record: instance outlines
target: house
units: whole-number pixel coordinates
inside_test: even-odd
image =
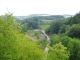
[[[40,41],[41,40],[45,38],[45,35],[44,34],[40,34],[39,37]]]

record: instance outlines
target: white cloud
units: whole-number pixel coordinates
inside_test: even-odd
[[[0,0],[0,14],[4,14],[6,11],[7,13],[6,6],[11,13],[12,11],[14,15],[23,15],[36,14],[41,14],[39,13],[43,14],[41,13],[45,14],[43,13],[48,14],[76,14],[74,13],[79,12],[80,8],[79,5],[80,7],[80,1],[78,0]]]

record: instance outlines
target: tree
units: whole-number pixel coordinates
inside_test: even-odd
[[[48,34],[58,34],[58,31],[59,31],[60,27],[62,24],[61,21],[56,21],[51,24],[49,29],[47,29],[46,33],[48,33]],[[50,30],[48,31],[48,30]],[[49,32],[49,31],[51,31]]]
[[[27,32],[28,29],[27,24],[23,24],[25,25],[22,25],[22,31],[20,32],[24,33]]]
[[[77,24],[79,24],[80,22],[80,12],[78,13],[69,19],[67,23],[70,25]]]
[[[41,48],[40,46],[36,44],[37,43],[28,38],[23,35],[19,35],[21,36],[17,39],[18,49],[18,51],[19,55],[18,53],[19,58],[17,59],[26,60],[43,60],[45,55],[45,53]],[[21,37],[21,38],[20,39],[20,37]]]
[[[18,32],[17,28],[16,30],[17,27],[15,28],[14,22],[11,14],[7,14],[5,15],[0,17],[0,59],[5,59],[3,60],[7,59],[11,59],[14,55],[15,57],[13,58],[16,59],[14,58],[19,56],[16,56],[17,53],[14,52],[17,52],[16,47],[17,49],[16,39],[16,35]],[[14,26],[13,27],[13,25],[14,25]]]
[[[50,45],[52,46],[60,42],[60,36],[56,34],[53,34],[51,37],[51,44]]]
[[[41,45],[42,49],[43,49],[47,46],[48,42],[46,39],[44,39],[37,42],[39,43],[37,44]]]
[[[67,25],[62,25],[60,28],[59,33],[61,33],[61,34],[66,32],[66,29]]]
[[[29,24],[27,25],[29,29],[35,29],[39,28],[39,26],[37,22],[32,21],[27,23]]]
[[[68,44],[67,46],[69,51],[70,51],[70,55],[69,60],[75,60],[79,59],[80,53],[80,40],[76,39],[71,39]]]
[[[76,38],[80,38],[80,24],[74,24],[74,26],[73,24],[68,32],[68,36],[74,38],[75,37]]]
[[[71,39],[70,37],[66,36],[62,36],[60,40],[65,47],[68,47],[68,44]]]
[[[47,59],[48,60],[68,60],[69,58],[69,52],[67,51],[67,47],[65,47],[60,43],[53,45],[53,47],[50,47],[49,53]]]

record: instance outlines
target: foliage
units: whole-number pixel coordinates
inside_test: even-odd
[[[72,17],[68,20],[67,24],[71,25],[75,24],[79,24],[80,22],[80,12],[78,13],[73,17]]]
[[[27,26],[28,26],[28,29],[35,29],[39,28],[38,23],[33,21],[32,21],[30,22],[29,22]]]
[[[57,21],[53,22],[50,26],[50,27],[46,32],[46,33],[51,34],[57,34],[59,30],[61,25],[62,25],[61,21]]]
[[[13,18],[12,14],[8,14],[1,16],[0,17],[0,59],[3,60],[44,60],[45,56],[46,56],[48,56],[46,57],[47,59],[48,60],[80,60],[80,56],[79,58],[80,54],[80,13],[79,13],[74,16],[70,18],[57,20],[57,21],[52,22],[49,28],[47,30],[46,28],[46,33],[50,35],[51,41],[51,43],[49,47],[49,51],[48,51],[47,55],[45,55],[45,53],[43,49],[42,51],[41,46],[44,46],[44,50],[45,48],[47,45],[47,40],[45,39],[37,42],[33,41],[20,32],[24,32],[23,33],[25,32],[34,33],[34,31],[31,30],[31,31],[28,29],[34,29],[39,28],[39,25],[42,21],[41,22],[40,18],[42,19],[46,18],[47,19],[50,17],[52,17],[49,19],[52,19],[53,16],[44,17],[34,17],[27,19],[26,19],[23,21],[21,21],[21,24],[13,21],[14,16]],[[37,35],[38,37],[38,33],[35,32],[36,37]],[[57,18],[59,18],[58,16]]]
[[[50,25],[40,25],[38,26],[42,29],[47,29]]]
[[[67,36],[62,36],[54,34],[54,35],[51,36],[51,47],[55,45],[56,44],[60,43],[61,42],[66,48],[67,46],[67,51],[71,52],[70,53],[69,60],[77,60],[78,59],[79,60],[80,50],[80,40],[75,38],[74,39]]]
[[[22,31],[24,34],[27,30],[31,29],[29,30],[33,29],[37,29],[42,27],[38,25],[50,25],[52,20],[54,19],[55,20],[59,19],[60,17],[60,19],[65,17],[61,16],[62,15],[52,15],[50,16],[36,16],[29,18],[27,18],[23,20],[19,20],[16,22],[21,22],[22,26],[23,24]],[[26,26],[26,24],[27,24],[27,25]]]
[[[22,32],[23,33],[27,32],[28,26],[27,28],[27,24],[23,24],[22,27],[21,33]]]
[[[40,20],[40,25],[50,25],[52,21],[53,20]]]
[[[21,29],[20,25],[13,21],[13,18],[11,14],[6,14],[8,15],[0,16],[0,59],[3,60],[43,60],[45,54],[43,50],[41,49],[39,45],[37,45],[37,43],[28,38],[24,35],[20,33],[20,29]]]
[[[42,46],[43,50],[47,45],[48,43],[46,39],[45,39],[38,41],[38,44]]]
[[[63,24],[60,28],[58,32],[61,34],[66,32],[66,29],[68,25]]]
[[[72,37],[72,38],[76,37],[74,38],[80,38],[80,24],[76,24],[72,25],[68,32],[68,36]]]
[[[67,46],[68,46],[68,50],[70,51],[70,56],[69,60],[79,60],[80,53],[79,55],[80,49],[80,40],[76,39],[70,39],[70,40]]]
[[[60,36],[55,34],[51,35],[51,45],[50,43],[51,46],[55,45],[55,44],[60,42]]]
[[[60,43],[53,45],[53,47],[50,47],[50,48],[47,60],[68,60],[69,58],[69,52],[67,51],[67,47],[65,47]]]

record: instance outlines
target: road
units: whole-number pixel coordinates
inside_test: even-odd
[[[49,46],[51,42],[50,43],[50,38],[49,37],[45,32],[45,30],[38,30],[40,29],[34,31],[40,31],[44,34],[47,39],[48,43]],[[44,60],[46,60],[48,53],[49,49],[46,45],[46,47],[44,51],[46,52],[46,56],[45,56]]]
[[[45,36],[47,38],[48,44],[49,46],[51,42],[50,43],[50,38],[49,37],[45,32],[45,30],[40,30]],[[45,59],[43,60],[46,60],[48,53],[49,49],[46,45],[45,52],[47,53]]]
[[[40,31],[46,36],[49,46],[51,42],[50,43],[50,39],[49,36],[44,32],[46,31],[42,30]]]

